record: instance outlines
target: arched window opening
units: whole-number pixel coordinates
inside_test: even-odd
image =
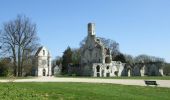
[[[110,57],[106,57],[105,59],[105,63],[111,63],[111,61]]]
[[[46,76],[46,71],[47,70],[43,69],[43,76]]]
[[[106,68],[108,71],[109,67],[109,66],[107,66]]]
[[[99,64],[96,68],[97,72],[100,72],[100,67]]]

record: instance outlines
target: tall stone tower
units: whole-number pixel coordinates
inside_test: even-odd
[[[93,23],[88,23],[88,35],[90,36],[94,36],[95,34],[95,24]]]

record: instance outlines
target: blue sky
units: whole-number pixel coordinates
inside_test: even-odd
[[[141,54],[146,54],[160,57],[165,58],[166,62],[170,62],[170,45],[169,47],[170,39],[170,0],[0,0],[0,25],[2,26],[3,23],[16,18],[17,14],[23,14],[30,18],[32,22],[37,24],[38,35],[40,39],[40,43],[48,48],[52,54],[53,58],[59,55],[61,56],[63,51],[69,46],[73,48],[78,48],[80,42],[87,34],[87,22],[94,22],[96,25],[96,32],[97,36],[102,37],[109,38],[114,40],[118,42],[120,46],[120,51],[126,54],[130,54],[134,56]]]

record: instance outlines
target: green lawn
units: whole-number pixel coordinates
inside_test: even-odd
[[[144,77],[138,76],[134,76],[128,77],[122,76],[124,77],[112,77],[115,79],[145,79],[143,80],[148,79],[161,80],[170,80],[170,76],[142,76]]]
[[[28,76],[26,77],[0,77],[0,80],[4,79],[2,80],[7,79],[27,79],[38,78],[34,76]]]
[[[129,77],[125,76],[117,77],[87,77],[81,76],[83,77],[79,76],[56,76],[59,77],[72,78],[89,78],[102,79],[145,79],[143,80],[147,79],[160,80],[170,80],[170,76],[142,76],[144,77],[138,76],[133,76]]]
[[[0,83],[0,100],[169,100],[170,96],[170,88],[149,87],[133,86],[120,85],[110,84],[104,84],[76,83]]]
[[[60,76],[62,75],[56,77],[72,78],[90,78],[105,79],[145,79],[143,80],[147,79],[160,80],[170,80],[170,76],[143,76],[145,77],[137,76],[133,76],[129,77],[125,76],[117,77],[87,77],[81,76],[83,77],[79,76]],[[14,79],[26,79],[37,78],[33,76],[29,76],[27,77],[14,77]],[[0,77],[0,81],[2,79],[11,79],[8,77]]]

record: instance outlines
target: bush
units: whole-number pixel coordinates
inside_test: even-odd
[[[77,75],[75,74],[70,75],[74,77]]]
[[[9,68],[3,64],[1,62],[0,65],[0,76],[7,76],[9,72]]]
[[[164,75],[170,76],[170,64],[165,64],[165,66],[163,68]]]

